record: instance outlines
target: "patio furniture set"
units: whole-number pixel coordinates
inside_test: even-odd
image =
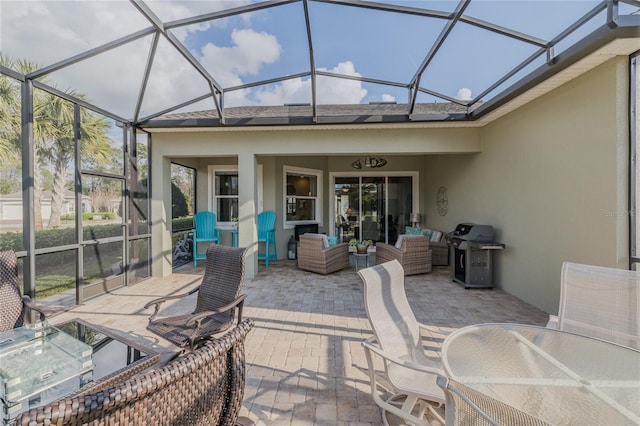
[[[297,262],[298,268],[326,275],[337,271],[349,266],[349,256],[353,255],[356,270],[360,269],[362,261],[368,268],[370,253],[362,254],[350,252],[348,243],[339,243],[331,245],[327,236],[323,234],[307,233],[300,236],[300,244],[297,250]],[[431,273],[433,265],[433,251],[429,238],[422,235],[409,235],[401,234],[395,244],[389,244],[377,242],[375,248],[376,263],[381,264],[395,259],[399,261],[403,268],[404,275]],[[443,247],[439,245],[437,249],[438,253],[439,264],[443,263],[442,251]]]
[[[568,263],[563,264],[561,283],[562,292],[559,317],[551,317],[547,328],[514,324],[479,324],[456,330],[445,339],[440,358],[425,354],[420,328],[427,328],[417,322],[404,292],[404,274],[398,261],[394,260],[358,272],[364,284],[365,305],[374,336],[361,343],[365,349],[373,400],[383,409],[383,422],[388,425],[388,413],[417,425],[443,424],[453,425],[640,424],[640,273]]]
[[[362,343],[366,357],[372,398],[382,411],[384,425],[391,414],[417,425],[517,424],[546,425],[582,419],[596,423],[637,424],[640,420],[639,273],[565,263],[562,273],[562,294],[559,316],[550,318],[547,328],[512,324],[482,324],[463,328],[446,337],[441,355],[424,352],[422,330],[427,327],[417,322],[404,291],[404,268],[398,259],[357,271],[364,285],[364,301],[373,336]],[[183,350],[164,366],[158,365],[159,355],[131,343],[134,354],[125,364],[99,378],[83,375],[71,392],[35,399],[36,404],[11,415],[10,424],[83,424],[93,422],[192,424],[250,424],[252,420],[238,417],[244,393],[244,340],[255,323],[242,317],[245,249],[211,244],[207,251],[205,272],[200,286],[186,294],[153,300],[144,307],[155,307],[147,327]],[[14,253],[3,251],[2,300],[19,306],[21,317],[37,305],[26,304],[20,296]],[[71,334],[97,354],[105,343],[101,337],[96,343],[82,336],[95,333],[125,344],[127,340],[109,331],[80,321],[74,322]],[[191,314],[157,319],[161,304],[197,293],[196,307]],[[6,315],[17,309],[2,309],[2,324],[12,324],[3,331],[18,332],[32,327]],[[327,251],[321,237],[307,234],[299,237],[317,251]],[[0,356],[28,344],[16,338],[7,345],[4,338],[0,344]],[[39,314],[41,329],[56,330]],[[340,261],[344,262],[347,244],[339,245]],[[7,393],[3,393],[3,405],[7,408]],[[6,385],[5,367],[0,372]],[[603,321],[602,312],[612,321]],[[235,311],[239,316],[234,327]]]
[[[198,251],[198,243],[213,244],[221,244],[220,230],[217,225],[217,217],[216,213],[209,211],[199,211],[194,216],[193,242],[192,246],[194,267],[197,267],[198,260],[204,260],[206,257],[204,253]],[[275,236],[276,214],[274,211],[263,211],[258,214],[256,219],[257,233],[257,243],[264,243],[265,251],[258,253],[258,259],[264,261],[267,268],[269,265],[270,261],[277,262],[277,248]],[[237,227],[231,230],[231,247],[238,247],[239,243],[238,238],[238,230]]]
[[[162,367],[158,365],[160,358],[158,354],[105,329],[79,320],[53,327],[45,321],[45,311],[20,295],[16,257],[14,252],[0,252],[0,294],[2,305],[0,344],[0,371],[3,420],[11,425],[80,424],[95,422],[102,424],[180,424],[223,425],[252,424],[247,418],[238,418],[244,392],[245,365],[244,358],[244,338],[255,325],[251,319],[242,320],[242,308],[246,295],[240,294],[244,280],[245,248],[234,248],[211,243],[207,251],[205,272],[200,286],[186,294],[157,299],[145,305],[145,309],[155,306],[147,327],[184,350]],[[157,319],[159,307],[168,300],[186,297],[198,292],[195,310],[189,314]],[[114,363],[115,353],[108,354],[105,363],[95,356],[113,341],[126,344],[127,359],[123,365]],[[39,321],[32,325],[23,325],[32,308],[39,312]],[[28,367],[17,368],[18,361]],[[237,312],[237,325],[233,327]],[[102,368],[103,373],[93,374]]]

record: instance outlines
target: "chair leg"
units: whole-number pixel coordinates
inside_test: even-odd
[[[192,245],[193,247],[193,256],[194,268],[197,267],[197,242],[195,241],[194,240]]]
[[[273,236],[272,243],[273,248],[274,252],[273,262],[276,263],[277,263],[277,246],[275,242],[275,236]]]
[[[269,265],[269,253],[270,247],[269,240],[267,237],[265,244],[265,265],[267,269]]]

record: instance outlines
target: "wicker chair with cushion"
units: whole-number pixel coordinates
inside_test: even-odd
[[[392,245],[380,242],[376,243],[376,263],[381,264],[393,260],[398,260],[404,269],[404,275],[409,275],[425,273],[430,273],[432,270],[432,251],[429,247],[429,239],[421,235],[400,235],[395,245]]]
[[[445,266],[449,265],[449,246],[446,238],[446,234],[441,231],[429,228],[413,227],[407,226],[405,229],[405,234],[412,235],[422,235],[429,238],[430,244],[429,246],[432,251],[432,266]]]
[[[242,321],[242,309],[246,295],[239,294],[244,282],[246,248],[235,248],[213,244],[208,247],[206,258],[206,268],[201,285],[187,293],[153,300],[145,305],[145,309],[155,305],[155,310],[149,319],[148,329],[172,342],[176,345],[183,348],[188,346],[192,349],[197,342],[209,338],[213,335],[226,330],[232,326],[236,308],[238,309],[238,322]],[[198,292],[195,310],[189,314],[160,318],[156,318],[162,303],[171,300],[185,297]]]
[[[298,268],[322,274],[329,274],[347,267],[349,263],[348,243],[339,243],[333,246],[330,246],[326,235],[308,233],[300,236],[300,243],[297,254]]]
[[[23,326],[25,322],[28,322],[28,316],[30,311],[38,312],[39,321],[44,321],[47,314],[51,313],[46,308],[35,305],[29,296],[22,295],[19,285],[19,277],[17,265],[17,258],[14,251],[2,251],[0,254],[0,307],[0,332]]]
[[[247,319],[220,338],[209,341],[183,356],[174,359],[162,368],[151,370],[106,388],[73,395],[30,410],[19,415],[14,421],[16,425],[84,424],[127,425],[221,425],[249,424],[249,419],[238,418],[244,394],[245,374],[244,339],[254,325],[252,320]]]

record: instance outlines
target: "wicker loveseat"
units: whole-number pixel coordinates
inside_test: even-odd
[[[416,227],[411,227],[407,226],[405,229],[405,234],[410,235],[423,235],[429,239],[432,252],[432,266],[444,266],[449,265],[449,246],[447,242],[445,233],[436,229]]]
[[[255,324],[248,318],[219,339],[208,341],[201,346],[181,357],[176,358],[162,368],[154,369],[137,376],[123,375],[127,378],[116,384],[111,380],[43,406],[32,409],[19,415],[10,424],[31,426],[55,424],[92,425],[236,425],[239,421],[248,425],[248,419],[238,419],[244,393],[245,369],[244,339]]]
[[[327,236],[322,234],[316,234],[308,233],[300,236],[300,244],[298,248],[298,268],[322,274],[328,274],[343,269],[349,265],[348,243],[339,243],[333,246],[329,246]]]
[[[404,275],[411,275],[415,274],[428,273],[432,271],[432,251],[429,246],[429,239],[421,235],[400,235],[395,245],[392,245],[380,242],[376,243],[376,264],[381,264],[395,259],[399,261],[404,270]]]

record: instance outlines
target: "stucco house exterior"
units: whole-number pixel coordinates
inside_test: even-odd
[[[145,128],[153,137],[152,180],[153,215],[163,224],[170,210],[165,200],[170,200],[169,169],[172,161],[196,168],[198,176],[196,209],[215,209],[212,196],[212,169],[238,169],[240,219],[239,230],[240,245],[252,246],[254,262],[249,262],[249,277],[257,271],[254,216],[260,209],[277,211],[277,239],[281,256],[286,254],[286,244],[294,230],[286,221],[286,170],[319,173],[321,213],[317,219],[321,233],[335,234],[333,197],[334,179],[339,176],[390,176],[414,173],[414,209],[422,213],[423,225],[449,232],[462,222],[493,225],[497,239],[508,247],[494,259],[496,286],[546,311],[555,312],[558,306],[560,270],[563,261],[627,268],[629,264],[629,206],[630,94],[631,83],[629,56],[639,46],[637,38],[613,42],[535,86],[476,121],[391,123],[234,127],[172,127],[159,122]],[[373,152],[387,160],[386,167],[374,170],[354,170],[350,163]],[[170,251],[170,229],[158,224],[153,230],[154,252]],[[170,275],[172,267],[165,257],[156,257],[153,275]],[[443,186],[447,189],[448,211],[444,216],[437,211],[437,191]],[[196,122],[196,115],[171,119]]]
[[[85,3],[86,23],[117,10],[122,19],[104,20],[115,32],[102,31],[92,45],[71,45],[68,39],[84,41],[88,26],[73,27],[73,37],[58,38],[33,23],[45,16],[22,2],[8,2],[13,19],[6,21],[16,34],[9,46],[19,56],[36,46],[50,57],[26,74],[10,65],[0,65],[0,77],[7,80],[20,102],[19,160],[24,192],[0,198],[4,208],[21,197],[21,234],[12,244],[23,262],[24,294],[36,296],[36,262],[57,266],[57,255],[68,255],[77,304],[84,302],[81,267],[86,246],[97,252],[108,246],[122,259],[124,272],[113,287],[135,284],[135,265],[144,265],[144,276],[166,277],[172,273],[172,226],[171,165],[192,167],[196,173],[195,209],[217,212],[223,244],[232,244],[231,231],[238,219],[238,244],[249,248],[246,277],[254,277],[259,269],[256,215],[268,209],[277,212],[276,239],[281,260],[287,256],[287,243],[298,225],[317,226],[319,232],[344,237],[344,223],[349,223],[349,237],[359,232],[378,241],[393,242],[419,213],[419,226],[449,232],[462,222],[490,225],[506,248],[494,256],[494,285],[551,314],[558,310],[561,264],[566,261],[629,269],[640,263],[636,210],[640,183],[635,159],[640,135],[640,24],[639,3],[633,0],[580,3],[570,18],[561,12],[566,4],[527,5],[539,12],[534,26],[514,5],[516,23],[500,21],[492,3],[470,1],[438,2],[444,10],[432,10],[421,4],[310,0],[278,0],[237,5],[220,2],[194,2],[197,7],[179,18],[164,16],[161,2]],[[76,203],[81,204],[82,184],[95,179],[121,188],[111,207],[122,212],[112,234],[91,240],[76,231],[73,242],[40,248],[35,242],[33,171],[46,159],[35,155],[34,112],[38,90],[69,102],[73,107],[69,170]],[[294,41],[280,62],[294,67],[273,68],[265,74],[219,82],[238,57],[224,53],[221,60],[204,61],[206,48],[228,53],[220,38],[260,31],[248,18],[261,15],[271,25],[266,40]],[[374,26],[369,34],[397,39],[362,44],[366,32],[353,32],[353,57],[378,60],[363,74],[328,68],[314,61],[338,49],[332,37],[336,17],[376,16],[394,30],[415,19],[413,29],[384,33]],[[117,170],[106,171],[83,159],[81,117],[85,109],[109,122],[110,140],[119,157]],[[385,86],[379,98],[398,100],[349,104],[330,90],[332,82],[356,82],[358,87]],[[308,103],[264,103],[256,107],[256,90],[291,83],[303,85]],[[444,84],[452,71],[467,67],[468,74],[488,74],[474,97],[457,97]],[[380,77],[376,69],[388,64],[399,46],[416,48],[418,58],[401,73]],[[518,57],[498,71],[492,59],[506,59],[505,45],[518,45]],[[77,92],[65,92],[46,80],[66,75]],[[481,60],[467,63],[458,50],[471,51],[485,47]],[[555,28],[540,36],[526,33],[554,18]],[[39,5],[68,17],[64,1]],[[104,97],[98,101],[76,96],[88,87]],[[412,31],[429,30],[430,40],[421,40]],[[327,63],[342,64],[343,58],[322,59]],[[90,78],[110,70],[110,78]],[[74,225],[79,231],[84,225],[78,218]],[[469,38],[480,34],[487,43]]]

